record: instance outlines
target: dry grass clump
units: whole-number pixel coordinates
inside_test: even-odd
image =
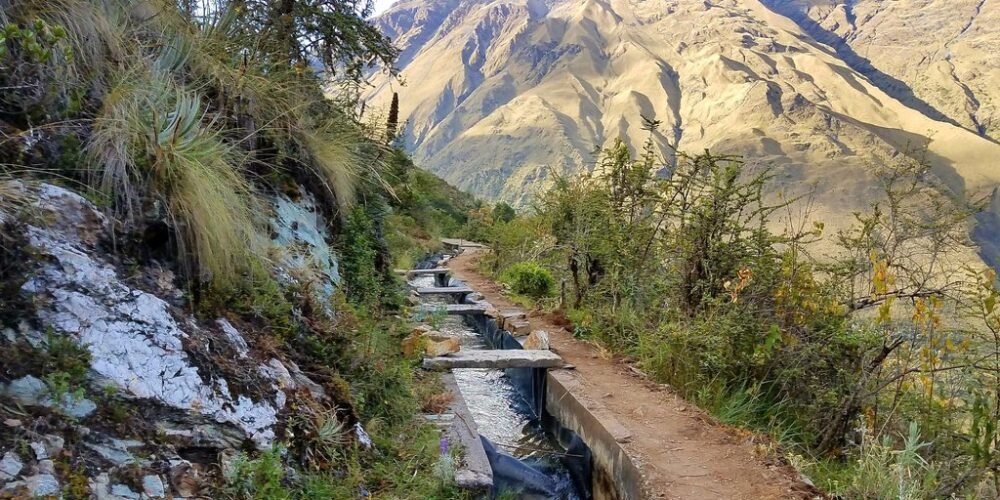
[[[29,196],[22,181],[19,181],[7,174],[0,172],[0,223],[4,222],[6,217],[13,215],[29,203]]]
[[[180,236],[182,255],[190,255],[204,278],[220,283],[232,283],[262,255],[257,217],[259,205],[252,187],[240,169],[239,154],[211,126],[203,111],[200,96],[176,86],[153,72],[134,71],[114,86],[95,121],[88,151],[102,190],[121,207],[124,220],[135,221],[153,204],[164,210]]]

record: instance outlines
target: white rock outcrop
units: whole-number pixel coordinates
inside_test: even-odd
[[[234,397],[224,376],[201,373],[185,350],[184,339],[206,334],[192,319],[175,317],[170,305],[159,297],[126,284],[99,245],[108,221],[87,199],[60,187],[44,185],[37,190],[37,207],[46,214],[44,224],[30,224],[27,229],[30,244],[44,257],[40,267],[22,288],[23,292],[38,299],[37,317],[42,324],[61,334],[69,335],[90,352],[92,369],[103,381],[115,384],[130,397],[148,399],[173,408],[208,416],[218,422],[232,425],[240,429],[260,447],[268,447],[275,436],[273,429],[286,398],[280,386],[287,383],[287,370],[277,369],[274,360],[257,368],[263,376],[274,375],[272,387],[263,388],[271,397],[252,398],[243,394]],[[239,331],[227,322],[219,322],[220,338],[227,338],[243,358],[249,348]]]
[[[329,304],[337,287],[341,282],[337,257],[330,248],[327,241],[328,235],[327,226],[314,195],[300,187],[296,201],[283,194],[276,195],[272,200],[274,212],[271,222],[273,231],[272,238],[278,261],[284,281],[310,281],[313,298],[321,304]],[[332,310],[327,307],[326,314],[332,314]]]

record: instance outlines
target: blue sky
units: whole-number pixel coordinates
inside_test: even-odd
[[[395,0],[375,0],[375,13],[378,14],[382,12],[388,8],[391,4],[395,2]]]

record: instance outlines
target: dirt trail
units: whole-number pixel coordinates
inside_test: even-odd
[[[549,331],[552,349],[575,367],[575,375],[586,392],[585,396],[611,414],[632,434],[632,440],[624,445],[636,462],[645,480],[645,489],[652,498],[681,499],[747,499],[812,498],[811,489],[799,481],[794,469],[759,456],[752,435],[720,425],[699,408],[686,402],[665,387],[642,378],[622,362],[604,357],[594,345],[577,340],[545,314],[529,313],[531,328]],[[456,277],[484,295],[497,309],[516,306],[502,294],[500,286],[475,270],[478,251],[467,251],[447,263]]]

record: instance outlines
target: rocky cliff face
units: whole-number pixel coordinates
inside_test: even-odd
[[[984,0],[917,0],[888,2],[872,0],[835,1],[831,0],[766,0],[764,5],[793,20],[810,36],[834,49],[839,57],[852,68],[868,78],[896,100],[937,120],[953,123],[995,141],[1000,139],[1000,51],[1000,10],[995,3]]]
[[[816,216],[834,226],[875,195],[867,164],[872,156],[923,149],[940,177],[959,193],[986,193],[1000,181],[1000,149],[992,127],[1000,24],[989,21],[999,13],[981,1],[951,2],[913,0],[897,2],[764,0],[403,0],[377,19],[378,25],[396,40],[403,52],[399,65],[405,85],[385,77],[377,78],[369,99],[376,107],[387,104],[392,92],[400,92],[402,119],[409,121],[404,139],[419,163],[456,185],[485,197],[524,202],[553,175],[592,168],[594,149],[624,135],[637,149],[648,135],[641,128],[643,115],[663,122],[655,141],[669,162],[673,150],[746,154],[751,161],[776,165],[778,190],[794,194],[816,189]]]
[[[17,231],[30,258],[21,264],[22,284],[17,292],[26,310],[3,312],[6,318],[21,315],[19,326],[0,333],[0,350],[3,354],[0,397],[19,416],[0,423],[0,497],[63,495],[71,497],[82,481],[97,498],[149,498],[197,496],[202,482],[220,457],[248,446],[266,450],[283,431],[291,400],[303,397],[332,404],[323,389],[298,370],[296,365],[270,350],[257,348],[253,332],[226,319],[201,320],[190,313],[171,273],[156,266],[125,267],[109,250],[111,229],[102,213],[85,198],[58,186],[18,187],[33,201],[30,220],[22,225],[0,219],[7,231]],[[276,248],[283,249],[285,280],[301,279],[304,269],[321,282],[317,293],[329,293],[337,282],[336,261],[324,241],[326,226],[310,197],[302,196],[297,202],[280,195],[274,199]],[[127,408],[138,408],[137,414],[126,413]]]

